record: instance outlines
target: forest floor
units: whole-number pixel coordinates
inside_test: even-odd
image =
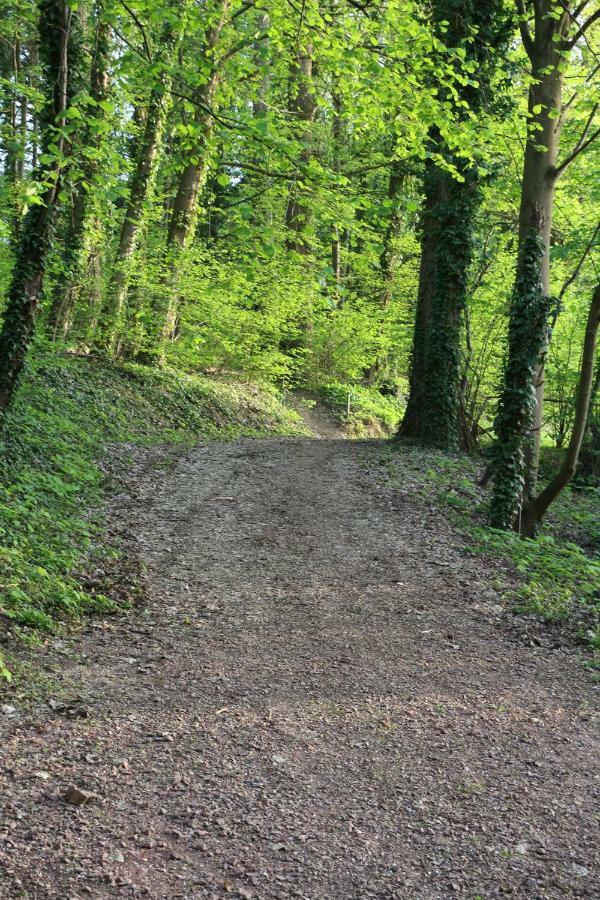
[[[520,628],[492,586],[491,564],[468,555],[463,538],[434,509],[382,484],[376,463],[377,442],[349,441],[313,409],[305,419],[325,439],[291,438],[246,439],[187,448],[126,448],[134,467],[116,451],[108,467],[114,487],[109,499],[111,529],[143,567],[144,602],[129,616],[98,621],[72,637],[55,640],[48,657],[51,696],[1,717],[4,816],[0,824],[0,898],[58,898],[318,898],[324,900],[391,898],[599,897],[600,889],[597,835],[599,742],[594,685],[572,651]]]

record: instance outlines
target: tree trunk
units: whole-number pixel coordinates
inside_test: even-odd
[[[338,90],[334,90],[332,99],[334,112],[332,125],[333,157],[333,171],[337,176],[341,170],[341,159],[344,134],[344,127],[342,103]],[[340,291],[342,270],[341,257],[342,236],[337,223],[333,228],[331,244],[331,264],[333,272],[334,288],[338,304],[341,297]]]
[[[537,480],[543,404],[543,361],[548,335],[548,318],[551,306],[549,295],[549,251],[555,186],[558,174],[557,161],[563,114],[561,100],[567,32],[571,22],[570,14],[563,12],[558,19],[551,16],[555,7],[553,0],[538,0],[535,13],[535,37],[525,41],[535,79],[529,89],[528,105],[530,124],[525,151],[519,221],[517,268],[510,316],[508,356],[503,391],[495,426],[497,440],[493,467],[494,487],[491,505],[491,521],[494,527],[511,528],[518,517],[523,501],[533,494]]]
[[[523,536],[532,537],[536,534],[539,524],[549,507],[572,479],[576,471],[580,452],[587,425],[594,380],[594,366],[596,355],[597,336],[600,323],[600,284],[595,289],[589,311],[585,335],[576,404],[575,420],[571,437],[564,461],[558,473],[537,497],[527,500],[523,506],[518,529]]]
[[[5,409],[9,404],[24,364],[29,344],[34,332],[37,313],[42,291],[43,281],[53,223],[58,203],[64,142],[59,138],[58,153],[52,154],[55,159],[49,170],[38,173],[39,180],[47,185],[41,205],[32,205],[23,223],[0,336],[0,409]],[[70,73],[77,68],[79,46],[71,41],[74,14],[66,0],[45,0],[40,5],[39,31],[41,36],[40,54],[43,60],[47,101],[41,117],[42,143],[47,152],[55,139],[54,126],[62,123],[70,94]]]
[[[471,260],[473,217],[478,197],[474,180],[468,169],[464,173],[464,182],[460,182],[431,162],[427,162],[425,180],[425,203],[421,239],[421,262],[412,353],[409,398],[399,434],[432,446],[454,447],[458,439],[458,403],[459,399],[461,322],[465,303],[468,268]]]
[[[214,117],[212,113],[221,76],[220,61],[215,51],[229,12],[229,0],[221,0],[218,20],[207,31],[205,47],[206,56],[212,63],[208,81],[196,91],[196,112],[194,121],[196,132],[195,145],[190,154],[191,160],[184,168],[180,176],[176,195],[173,204],[167,237],[166,254],[166,273],[163,281],[165,289],[156,296],[144,349],[139,355],[140,361],[151,362],[163,362],[167,342],[171,339],[175,331],[180,297],[173,285],[177,280],[177,268],[182,253],[193,238],[197,217],[199,197],[206,183],[210,163],[209,146],[214,127]]]
[[[588,422],[581,450],[577,476],[577,481],[582,485],[600,486],[600,409],[597,408],[600,397],[600,361],[598,359],[590,401],[590,411],[588,417]]]
[[[97,181],[100,169],[100,160],[95,156],[82,156],[79,175],[73,187],[70,214],[65,236],[62,273],[58,277],[54,286],[49,319],[49,328],[53,339],[64,339],[71,325],[73,312],[83,271],[84,244],[90,216],[90,210],[94,202],[94,192],[98,190]],[[94,103],[86,113],[88,120],[80,142],[82,146],[97,146],[105,140],[105,111],[102,104],[108,97],[110,87],[108,70],[110,50],[110,24],[103,19],[104,7],[103,0],[98,0],[95,11],[96,27],[90,83],[90,95]]]
[[[293,71],[290,104],[290,110],[295,124],[293,127],[302,146],[299,159],[303,166],[309,164],[312,154],[312,126],[316,113],[316,105],[313,93],[313,69],[312,48],[310,44],[298,57]],[[310,255],[311,247],[305,232],[311,218],[304,197],[304,190],[294,182],[291,187],[286,208],[285,222],[288,233],[286,248],[303,256]]]
[[[173,26],[167,23],[160,38],[159,72],[151,91],[146,112],[144,130],[138,151],[135,168],[132,174],[130,191],[115,256],[113,273],[99,322],[95,345],[102,351],[114,352],[120,339],[121,321],[128,291],[131,273],[131,260],[136,247],[139,231],[142,224],[145,203],[153,188],[155,180],[168,106],[171,78],[169,67],[177,39]]]
[[[3,149],[4,153],[4,173],[10,183],[14,184],[17,178],[18,141],[17,128],[17,103],[18,75],[20,66],[19,55],[19,41],[17,35],[13,35],[12,40],[0,41],[2,76],[11,82],[11,89],[3,88],[3,106],[4,132],[6,136]]]
[[[466,303],[467,278],[472,254],[474,219],[479,200],[476,170],[456,157],[436,127],[431,127],[429,138],[430,146],[456,168],[458,177],[428,159],[425,169],[425,203],[422,224],[422,253],[410,377],[410,389],[406,412],[399,433],[431,446],[451,448],[458,444],[458,414],[460,398],[460,345],[463,313]],[[490,103],[491,85],[496,62],[494,50],[505,42],[509,35],[500,0],[457,3],[452,0],[436,0],[433,7],[434,21],[439,24],[441,38],[450,48],[461,47],[465,49],[466,59],[477,63],[478,84],[466,84],[460,88],[461,98],[475,112]],[[472,41],[473,28],[477,30],[477,39]]]
[[[404,175],[400,162],[395,162],[391,165],[388,187],[388,199],[392,204],[392,210],[385,230],[380,257],[380,268],[382,280],[382,285],[380,297],[380,305],[384,308],[388,306],[392,298],[393,284],[397,260],[394,243],[398,235],[401,221],[400,210],[398,200]]]

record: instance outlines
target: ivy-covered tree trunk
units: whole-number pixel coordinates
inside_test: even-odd
[[[475,169],[461,161],[446,144],[438,129],[433,126],[429,136],[431,149],[440,154],[457,170],[457,178],[431,160],[426,163],[424,181],[425,201],[422,220],[422,252],[411,364],[409,399],[399,434],[431,446],[451,448],[458,443],[458,418],[460,379],[460,351],[462,319],[466,301],[467,279],[472,253],[474,219],[479,200]],[[478,63],[477,84],[469,83],[460,88],[461,98],[474,112],[491,103],[490,82],[494,67],[494,48],[505,41],[508,35],[502,0],[435,0],[434,17],[441,38],[449,48],[464,47],[467,59]]]
[[[45,158],[52,160],[48,168],[36,174],[45,187],[40,203],[32,205],[22,225],[11,282],[8,291],[0,342],[0,410],[9,405],[24,364],[28,347],[34,332],[54,220],[59,200],[60,182],[65,149],[63,136],[56,137],[55,127],[64,125],[64,115],[71,97],[70,73],[78,68],[81,45],[77,38],[76,14],[66,0],[42,0],[39,9],[40,57],[43,67],[47,101],[40,117],[41,137]]]
[[[148,362],[162,362],[166,346],[174,334],[179,306],[179,295],[173,287],[181,255],[193,237],[197,219],[199,199],[206,183],[210,164],[210,143],[214,128],[215,100],[221,76],[220,60],[215,52],[229,13],[230,0],[221,0],[217,10],[216,22],[207,30],[204,54],[209,68],[207,81],[195,93],[196,111],[194,122],[194,146],[188,151],[190,160],[184,167],[179,178],[177,191],[172,208],[166,244],[166,273],[164,279],[164,289],[155,296],[145,348],[139,355],[140,360]]]
[[[158,72],[151,91],[144,120],[144,129],[137,153],[135,168],[131,177],[130,190],[115,257],[112,277],[99,321],[95,342],[98,349],[112,353],[117,347],[120,337],[121,321],[128,292],[131,274],[131,261],[136,247],[147,197],[151,194],[155,180],[166,120],[172,79],[170,69],[173,54],[177,41],[177,34],[172,24],[168,22],[160,37],[160,48],[156,65]]]
[[[108,69],[110,49],[110,25],[104,18],[104,3],[99,0],[95,5],[95,35],[93,44],[90,88],[91,106],[83,110],[87,120],[81,139],[77,142],[86,152],[82,153],[77,179],[72,187],[72,201],[65,233],[62,269],[54,284],[49,320],[49,331],[54,339],[65,337],[70,327],[78,290],[83,275],[85,242],[95,192],[99,186],[97,181],[100,170],[101,148],[106,136],[106,113],[105,106],[110,86]]]
[[[518,526],[523,501],[532,495],[536,487],[543,404],[543,361],[548,335],[548,319],[552,305],[549,296],[549,251],[555,186],[562,169],[556,165],[564,113],[561,101],[564,63],[568,50],[567,35],[571,22],[570,14],[564,10],[555,17],[556,6],[553,0],[540,0],[535,5],[534,36],[525,20],[521,23],[524,45],[531,62],[533,77],[528,99],[529,125],[525,151],[519,218],[517,269],[510,314],[508,353],[503,389],[495,425],[496,440],[492,470],[494,485],[491,503],[491,522],[494,527],[507,529]]]
[[[467,277],[471,258],[474,214],[479,200],[475,178],[470,170],[464,169],[462,183],[432,163],[427,163],[425,179],[425,209],[422,222],[421,262],[412,356],[409,398],[400,433],[428,445],[450,448],[456,445],[458,438],[458,422],[461,326],[466,297]]]

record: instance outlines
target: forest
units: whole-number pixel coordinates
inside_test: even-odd
[[[152,596],[153,549],[164,541],[188,561],[173,579],[200,578],[190,555],[205,540],[219,542],[233,509],[239,518],[229,546],[243,540],[246,519],[236,499],[244,484],[260,498],[271,478],[275,507],[265,498],[257,518],[276,517],[256,547],[287,531],[276,504],[299,503],[299,528],[313,516],[332,550],[318,578],[338,579],[338,532],[348,541],[350,593],[362,582],[362,545],[387,560],[393,582],[411,592],[434,566],[447,566],[450,593],[458,563],[447,547],[461,546],[471,588],[520,616],[527,643],[565,654],[565,698],[588,690],[577,681],[580,661],[590,684],[599,677],[600,627],[600,1],[575,0],[0,0],[0,684],[8,690],[5,718],[19,720],[19,702],[32,703],[33,669],[90,616],[130,616]],[[517,896],[573,897],[571,881],[539,881],[541,894],[516,877],[520,850],[499,859],[493,881],[417,881],[396,895],[381,873],[373,894],[359,873],[360,890],[319,879],[304,895],[280,886],[251,888],[227,876],[241,897],[491,897],[503,878]],[[197,519],[187,518],[165,538],[169,516],[183,514],[202,488],[203,455],[194,469],[185,455],[206,445],[215,486]],[[355,545],[348,511],[357,501],[339,477],[344,460],[379,483],[367,496],[359,479],[352,490],[364,500],[364,537]],[[151,498],[155,479],[157,511],[152,527],[133,519],[119,529],[111,495]],[[290,544],[268,553],[280,579],[312,572],[314,537],[291,563]],[[507,647],[506,691],[517,693],[521,669],[509,639],[492,629],[488,642]],[[21,875],[34,897],[70,896],[74,874],[42,885]],[[438,601],[428,613],[446,634],[471,629],[459,604],[446,622]],[[256,439],[263,449],[248,452],[249,474],[240,475],[229,455]],[[261,548],[238,573],[241,584],[260,583]],[[376,513],[377,491],[390,491],[406,515]],[[422,559],[422,570],[395,571],[404,545]],[[221,570],[207,548],[201,564],[219,581]],[[311,428],[323,449],[303,449]],[[137,533],[143,552],[130,548],[125,532]],[[112,652],[133,656],[118,636]],[[177,896],[149,885],[149,897]],[[171,478],[180,467],[190,491]],[[365,532],[371,514],[379,535]],[[273,652],[274,683],[282,670]]]

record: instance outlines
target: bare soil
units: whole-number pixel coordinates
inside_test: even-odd
[[[133,470],[115,458],[111,467],[119,485],[110,498],[111,527],[145,568],[146,602],[127,618],[97,622],[73,638],[57,640],[47,659],[57,681],[50,703],[40,701],[1,718],[0,898],[83,898],[332,898],[552,898],[600,896],[598,857],[598,742],[596,689],[574,652],[516,626],[491,585],[496,573],[466,553],[462,539],[434,512],[382,486],[370,470],[378,445],[332,438],[248,440],[181,451],[136,451]]]

